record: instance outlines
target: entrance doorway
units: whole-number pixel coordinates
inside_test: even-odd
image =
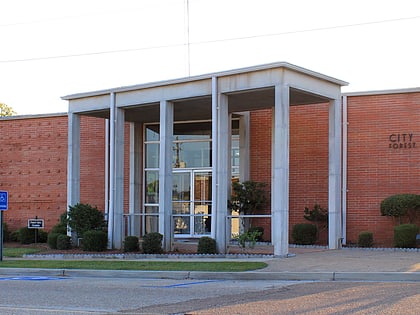
[[[173,176],[172,202],[173,220],[174,237],[180,238],[199,237],[211,234],[211,219],[212,215],[211,206],[211,199],[212,175],[211,170],[187,170],[183,169],[174,171]]]

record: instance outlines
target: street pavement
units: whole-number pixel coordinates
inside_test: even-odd
[[[254,271],[240,272],[220,272],[178,271],[174,272],[162,271],[136,271],[66,270],[31,269],[21,268],[0,268],[0,276],[51,276],[94,277],[143,278],[178,279],[202,279],[249,280],[285,280],[289,281],[298,280],[345,281],[420,281],[420,251],[416,250],[407,251],[395,249],[369,249],[347,248],[332,250],[313,247],[315,248],[290,248],[288,257],[279,258],[268,255],[260,255],[255,258],[251,255],[245,258],[234,256],[197,257],[193,255],[159,258],[144,258],[153,260],[160,259],[181,261],[185,260],[190,261],[241,261],[245,260],[262,261],[268,264],[266,268]]]

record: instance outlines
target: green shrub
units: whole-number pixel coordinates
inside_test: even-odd
[[[57,249],[57,239],[59,235],[63,235],[59,233],[53,233],[53,232],[48,234],[47,242],[48,246],[52,249]]]
[[[16,230],[10,233],[10,241],[13,242],[19,242],[19,230]]]
[[[256,235],[256,241],[258,242],[262,242],[263,240],[264,228],[260,226],[256,226],[254,227],[250,227],[247,232],[253,234],[251,233],[257,232]]]
[[[395,247],[402,248],[414,248],[417,246],[416,243],[416,236],[419,231],[419,227],[414,224],[401,224],[403,225],[395,226],[394,229],[394,243]]]
[[[257,240],[261,238],[261,234],[260,230],[256,229],[249,229],[247,232],[243,233],[238,236],[238,243],[241,248],[244,249],[248,246],[250,248],[254,248],[255,244],[256,244]]]
[[[57,240],[56,247],[58,250],[66,250],[71,249],[71,240],[70,236],[62,234],[58,234]]]
[[[199,254],[217,254],[216,241],[216,240],[210,237],[206,236],[200,238],[198,243],[197,252]]]
[[[24,228],[20,228],[17,232],[17,240],[22,244],[31,244],[36,242],[39,243],[45,243],[47,242],[48,234],[47,232],[41,229],[31,229],[27,227],[22,227]]]
[[[96,251],[98,252],[105,251],[107,247],[108,239],[107,233],[103,231],[97,230],[92,230],[88,231],[85,231],[83,235],[82,245],[82,249],[85,251]]]
[[[145,254],[159,254],[163,252],[162,247],[162,245],[163,235],[157,232],[153,232],[145,235],[144,234],[142,245],[142,249]]]
[[[23,227],[18,230],[18,239],[21,244],[30,244],[35,243],[35,229],[30,229],[27,227]]]
[[[68,223],[67,216],[67,212],[64,212],[64,213],[60,215],[60,219],[58,223],[53,226],[50,232],[52,233],[56,233],[63,234],[67,235],[67,221]]]
[[[307,220],[314,223],[316,225],[318,233],[317,236],[317,240],[319,236],[319,232],[324,230],[328,228],[328,209],[326,208],[322,208],[319,204],[315,204],[313,208],[311,210],[307,207],[305,207],[304,211],[304,215],[303,217]]]
[[[317,238],[318,231],[316,226],[312,224],[304,223],[300,223],[302,224],[297,224],[293,226],[292,233],[292,237],[295,244],[300,245],[312,245],[316,242]]]
[[[60,222],[53,226],[51,230],[51,233],[55,233],[67,235],[67,227],[64,223]]]
[[[127,236],[124,241],[124,252],[135,252],[139,251],[139,238],[136,236]]]
[[[3,222],[3,241],[6,242],[10,241],[10,234],[11,234],[9,230],[8,226],[6,222]]]
[[[385,199],[381,203],[380,208],[382,216],[391,216],[399,219],[401,224],[401,217],[408,216],[410,222],[413,222],[416,216],[416,212],[420,211],[420,195],[412,194],[396,194],[398,195],[393,195]]]
[[[36,241],[39,243],[46,243],[48,238],[48,232],[46,232],[46,231],[42,229],[38,229],[37,234]]]
[[[373,245],[373,233],[366,231],[362,232],[360,232],[358,238],[358,246],[363,248],[372,247]]]
[[[70,227],[73,231],[77,233],[78,237],[84,238],[84,233],[88,231],[95,230],[105,230],[106,226],[103,213],[95,207],[88,204],[81,204],[77,204],[69,207],[67,222]]]

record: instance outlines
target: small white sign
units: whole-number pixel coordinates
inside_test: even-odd
[[[28,228],[31,229],[43,229],[44,227],[44,220],[42,219],[28,219]]]

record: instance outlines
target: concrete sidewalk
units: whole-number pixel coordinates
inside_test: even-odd
[[[264,261],[269,265],[265,268],[257,271],[239,272],[192,272],[184,271],[178,272],[156,271],[122,271],[72,270],[26,269],[0,268],[0,276],[45,276],[100,277],[158,278],[177,279],[215,279],[238,280],[311,280],[334,281],[420,281],[420,251],[407,251],[387,249],[349,249],[333,250],[314,248],[289,248],[290,255],[286,258],[261,257],[257,258],[232,258],[228,255],[224,258],[207,258],[193,257],[161,258],[161,259],[181,261],[228,261],[241,261],[245,260]],[[148,258],[154,260],[157,258]]]
[[[399,281],[420,281],[420,251],[408,251],[388,249],[358,249],[346,248],[339,250],[300,248],[290,248],[289,252],[292,256],[282,259],[274,258],[265,260],[268,265],[268,267],[261,270],[262,273],[274,273],[278,275],[287,276],[291,279],[293,274],[298,279],[302,278],[318,280],[370,280],[374,281],[378,280]]]

